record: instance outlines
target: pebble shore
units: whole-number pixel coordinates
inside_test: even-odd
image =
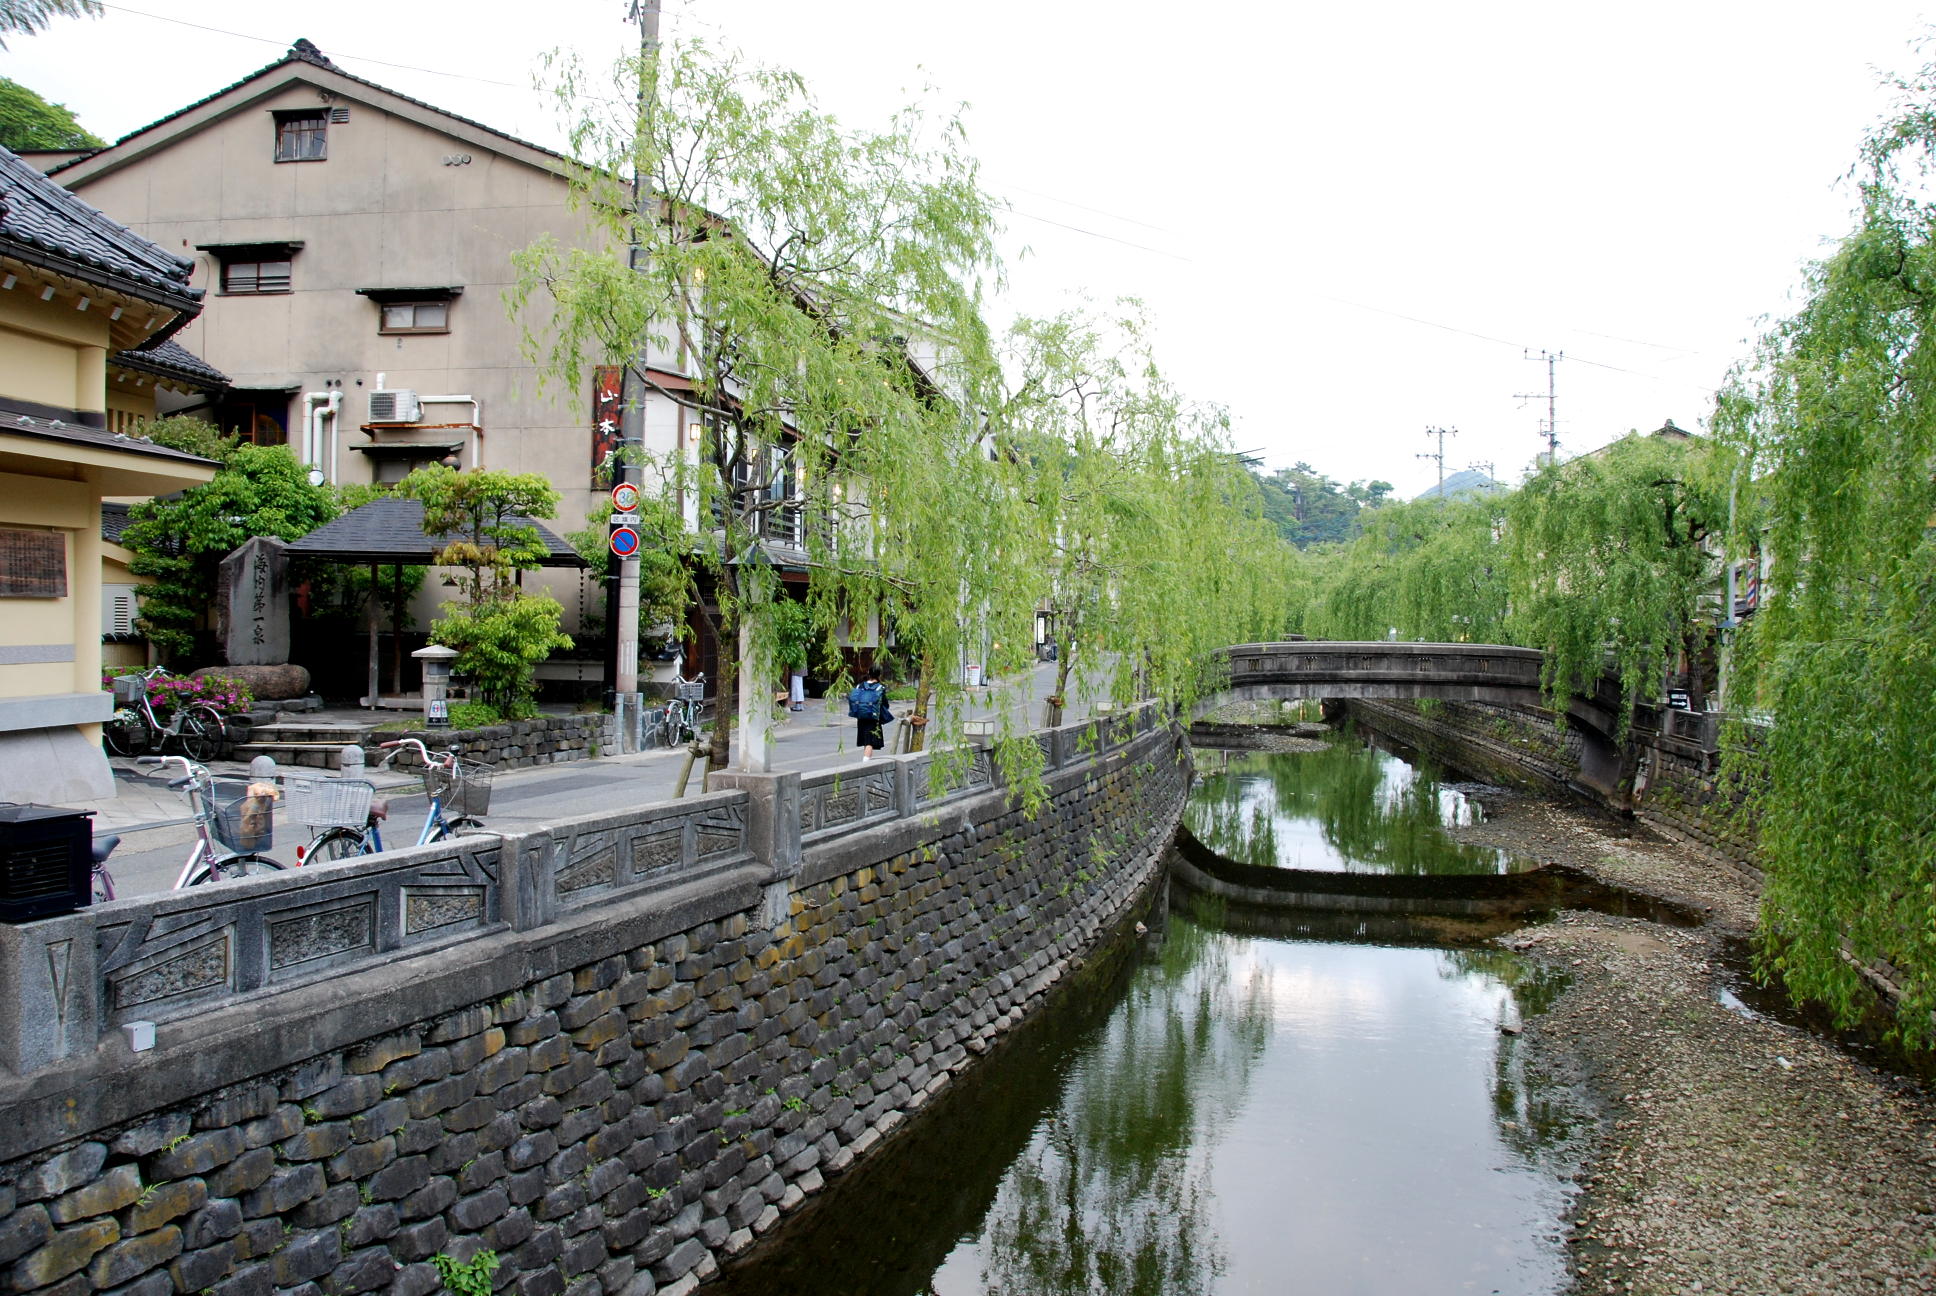
[[[1936,1097],[1923,1085],[1865,1064],[1836,1042],[1748,1009],[1725,993],[1738,974],[1725,960],[1752,931],[1760,888],[1753,872],[1701,857],[1681,845],[1631,836],[1613,820],[1527,797],[1486,795],[1487,820],[1454,831],[1460,838],[1587,870],[1610,884],[1708,911],[1708,923],[1689,929],[1577,910],[1501,938],[1505,945],[1566,971],[1571,983],[1550,1008],[1525,1022],[1525,1040],[1533,1066],[1584,1091],[1600,1118],[1568,1224],[1578,1294],[1801,1294],[1936,1293]]]

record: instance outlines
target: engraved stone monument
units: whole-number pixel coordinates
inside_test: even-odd
[[[247,541],[225,558],[220,565],[220,627],[230,665],[280,665],[290,661],[290,632],[287,543],[277,538],[258,536]]]

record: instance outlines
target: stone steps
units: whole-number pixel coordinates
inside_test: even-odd
[[[262,754],[273,758],[279,766],[341,769],[341,749],[348,745],[368,747],[373,728],[366,725],[278,723],[255,726],[249,741],[234,748],[235,759],[247,761]]]

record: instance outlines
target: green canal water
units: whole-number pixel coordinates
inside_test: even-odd
[[[1577,1140],[1587,1124],[1569,1089],[1545,1083],[1524,1067],[1515,1028],[1559,988],[1504,951],[1283,938],[1210,907],[1161,906],[1115,971],[1078,986],[978,1066],[877,1154],[833,1184],[715,1289],[733,1296],[915,1296],[1238,1293],[1382,1294],[1563,1292],[1569,1280],[1561,1234]],[[1496,871],[1508,861],[1449,842],[1441,826],[1477,809],[1435,776],[1386,753],[1343,739],[1319,753],[1213,756],[1188,813],[1194,830],[1217,850],[1252,861],[1263,840],[1287,866],[1405,872]]]

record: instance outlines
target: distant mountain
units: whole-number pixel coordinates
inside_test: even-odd
[[[1487,495],[1505,492],[1509,488],[1477,469],[1465,469],[1447,476],[1441,485],[1436,485],[1416,495],[1415,500],[1425,500],[1442,496],[1449,499],[1475,495]]]

